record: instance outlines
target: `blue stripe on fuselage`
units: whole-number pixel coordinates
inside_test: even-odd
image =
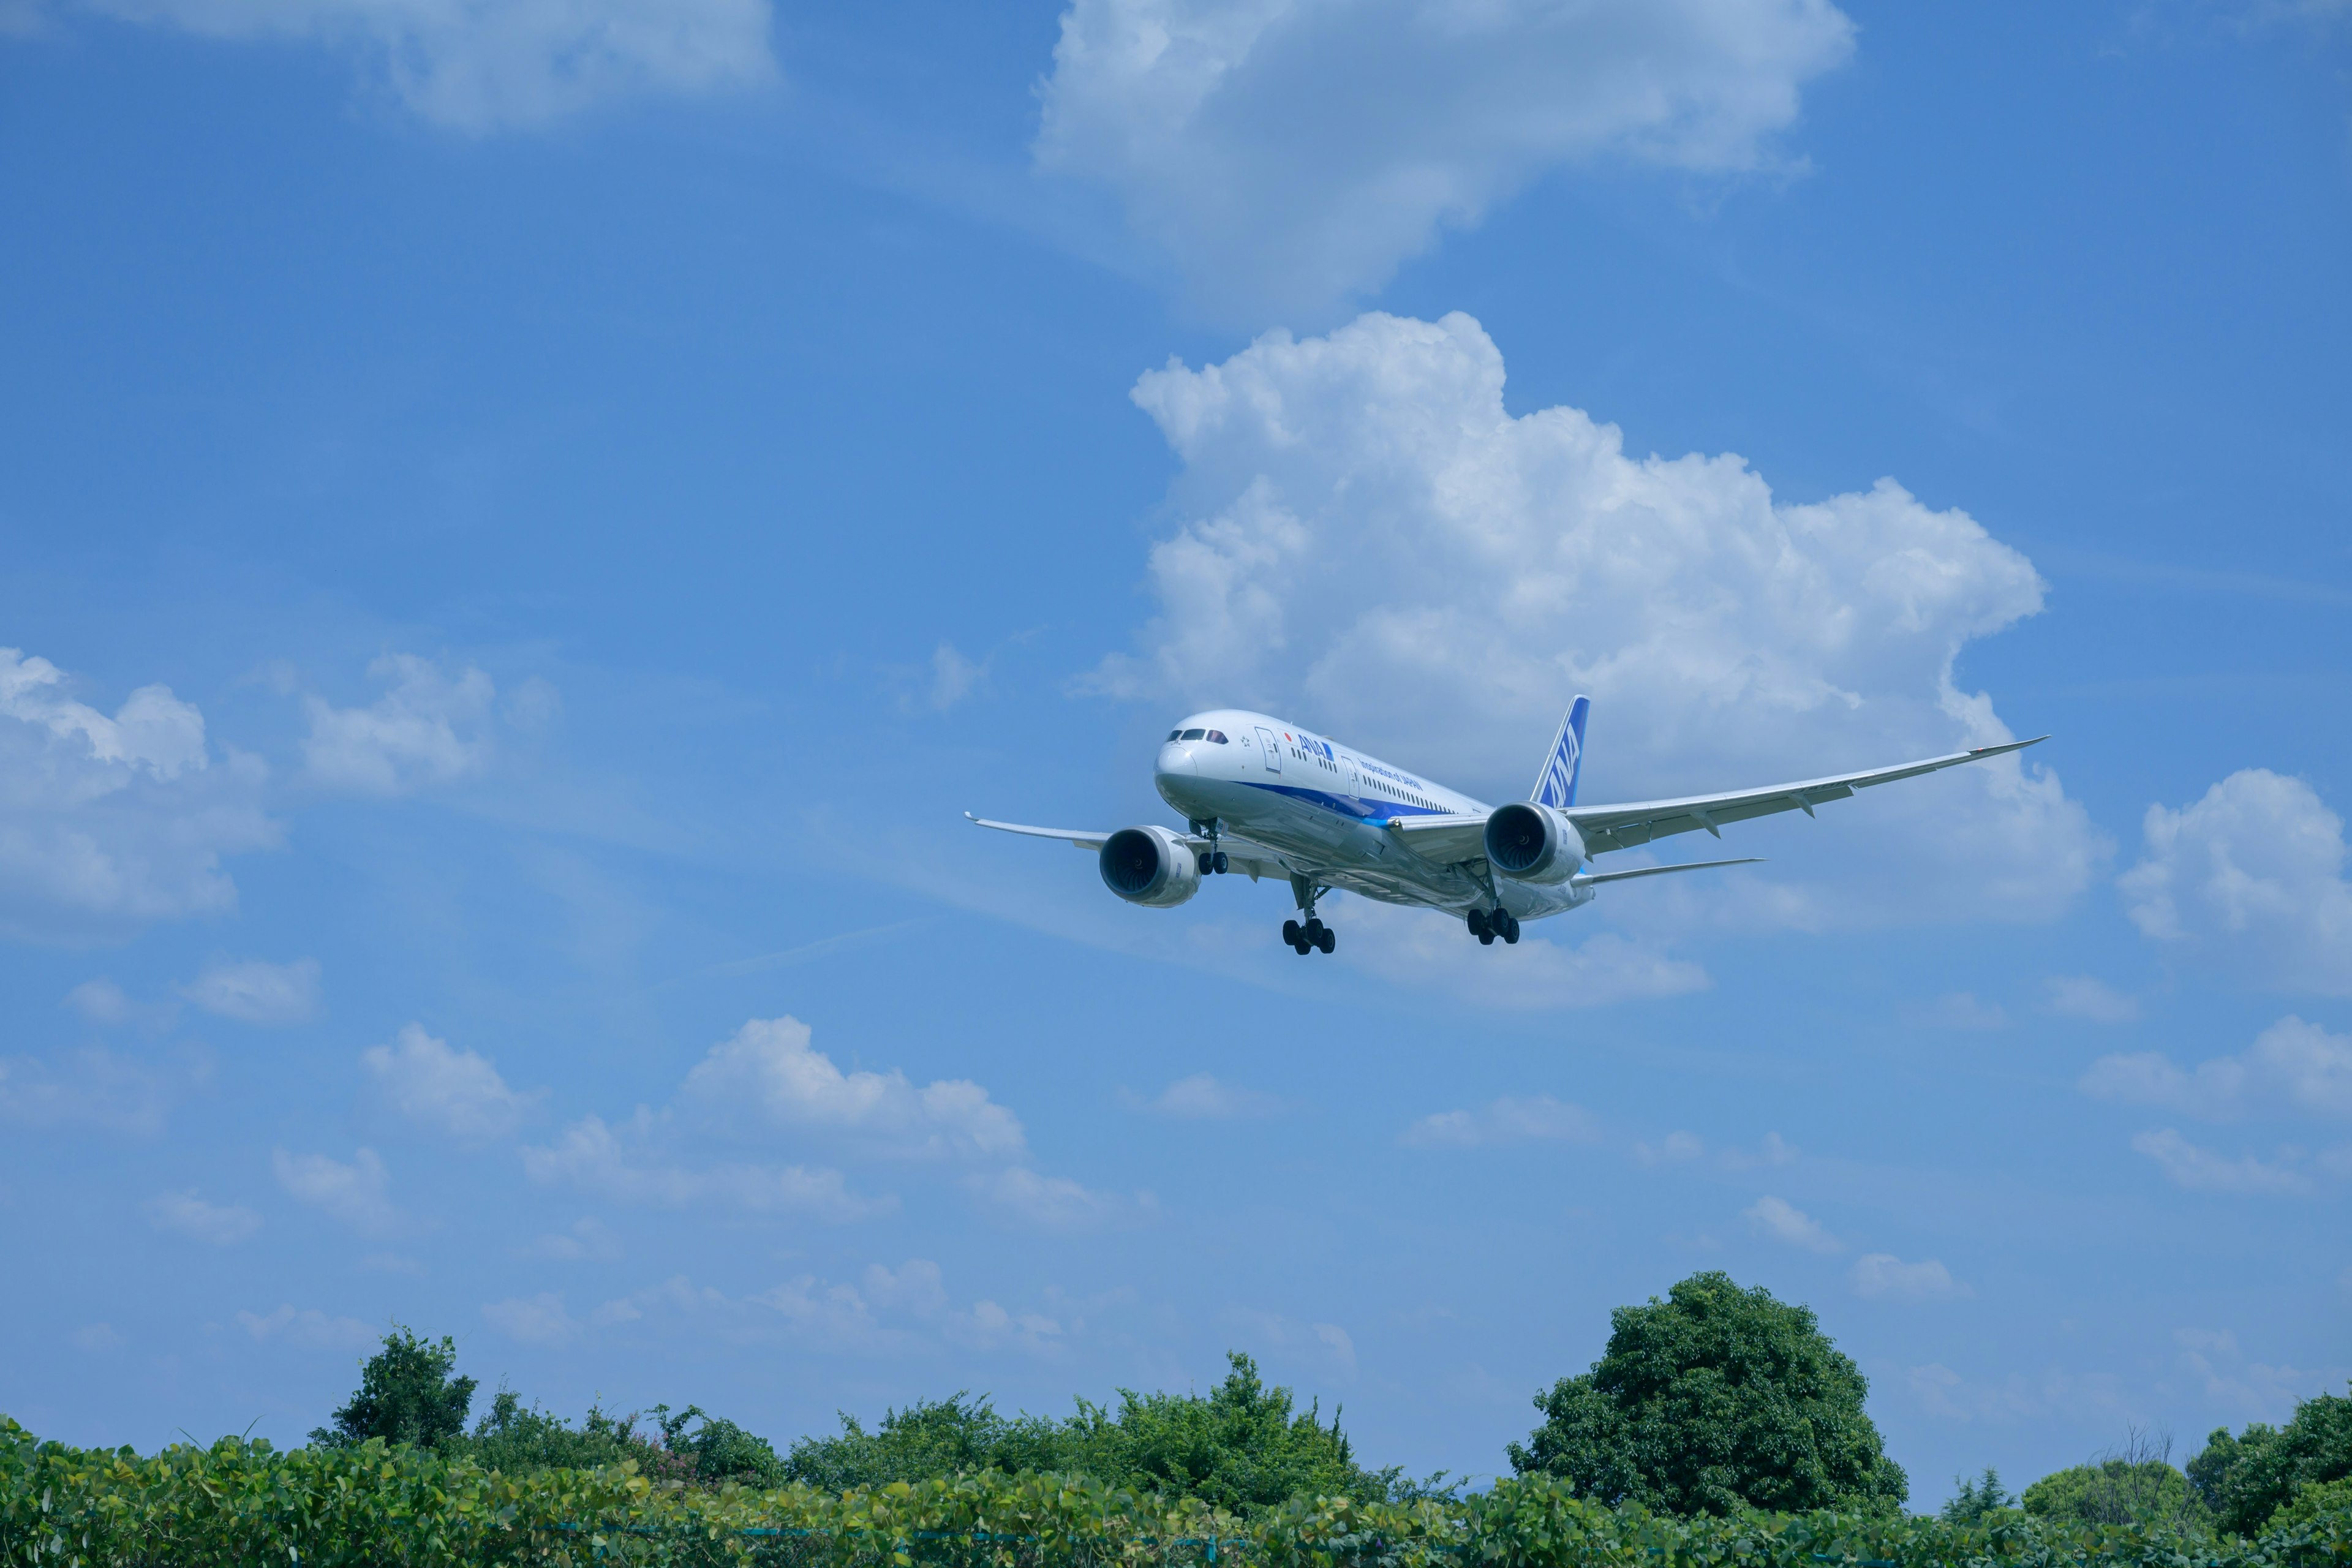
[[[1347,816],[1379,826],[1401,816],[1455,815],[1446,810],[1432,811],[1404,803],[1375,801],[1284,784],[1247,779],[1234,782],[1299,800]]]

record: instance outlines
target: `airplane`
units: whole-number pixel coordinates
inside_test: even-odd
[[[1592,901],[1600,885],[1664,874],[1759,862],[1754,857],[1605,870],[1588,869],[1594,857],[1700,828],[1721,840],[1721,826],[1788,810],[1805,811],[1865,788],[2021,751],[2047,735],[1883,768],[1720,794],[1600,806],[1576,804],[1590,698],[1579,694],[1569,708],[1528,799],[1494,807],[1272,715],[1235,709],[1195,712],[1172,729],[1158,751],[1153,777],[1160,796],[1188,818],[1184,834],[1153,824],[1099,833],[1054,829],[966,816],[981,827],[1066,842],[1096,853],[1103,882],[1122,900],[1163,909],[1190,900],[1205,877],[1233,871],[1288,880],[1299,912],[1282,925],[1282,940],[1298,954],[1335,952],[1337,935],[1317,912],[1321,895],[1339,889],[1384,902],[1436,909],[1460,919],[1482,945],[1517,943],[1522,921],[1562,913]]]

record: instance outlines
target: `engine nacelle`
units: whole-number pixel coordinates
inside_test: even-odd
[[[1155,908],[1173,907],[1188,900],[1198,889],[1201,879],[1196,852],[1183,837],[1159,826],[1122,828],[1107,838],[1097,858],[1102,880],[1118,896],[1129,902]]]
[[[1557,885],[1575,875],[1586,860],[1585,845],[1576,826],[1552,808],[1531,802],[1518,802],[1501,806],[1489,815],[1483,835],[1487,861],[1495,873],[1516,880]]]

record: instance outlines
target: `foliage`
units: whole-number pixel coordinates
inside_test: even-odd
[[[578,1428],[535,1405],[525,1409],[517,1394],[502,1386],[470,1436],[440,1444],[444,1451],[461,1455],[482,1467],[512,1475],[550,1468],[591,1469],[633,1462],[658,1479],[672,1468],[661,1445],[635,1429],[636,1416],[615,1417],[593,1405]]]
[[[797,1484],[763,1491],[651,1480],[633,1465],[507,1476],[451,1450],[363,1444],[283,1452],[230,1437],[205,1448],[178,1445],[152,1458],[42,1444],[0,1415],[0,1568],[210,1568],[295,1562],[316,1568],[505,1568],[530,1563],[789,1564],[803,1568],[1197,1568],[1230,1561],[1278,1568],[2352,1568],[2352,1511],[2330,1510],[2255,1542],[2221,1542],[2195,1529],[2071,1526],[2004,1512],[1989,1526],[1968,1526],[1882,1510],[1676,1518],[1591,1501],[1551,1476],[1523,1476],[1462,1500],[1400,1503],[1331,1496],[1294,1498],[1245,1522],[1192,1500],[1177,1504],[1082,1478],[991,1473],[832,1494]]]
[[[661,1449],[677,1460],[686,1476],[707,1484],[731,1482],[765,1487],[780,1486],[786,1479],[785,1467],[770,1444],[730,1421],[708,1415],[693,1405],[673,1416],[666,1405],[656,1405],[654,1411],[662,1435]],[[698,1418],[703,1425],[689,1436],[685,1427]]]
[[[413,1331],[395,1323],[383,1338],[382,1349],[363,1363],[361,1387],[345,1405],[334,1413],[332,1426],[313,1430],[310,1440],[320,1446],[350,1446],[372,1439],[431,1447],[461,1436],[478,1380],[454,1375],[455,1341],[445,1335],[436,1345],[418,1339]]]
[[[2267,1532],[2288,1531],[2334,1515],[2352,1512],[2352,1476],[2333,1480],[2306,1483],[2275,1513],[2266,1526]]]
[[[2007,1492],[2000,1481],[1996,1468],[1989,1465],[1979,1479],[1972,1481],[1955,1476],[1956,1493],[1940,1510],[1938,1517],[1948,1524],[1977,1525],[1990,1515],[2017,1507],[2019,1500]]]
[[[1118,1410],[1079,1400],[1075,1415],[1062,1420],[1027,1415],[1008,1418],[965,1393],[887,1412],[873,1433],[845,1413],[840,1435],[795,1442],[782,1469],[789,1479],[833,1490],[988,1471],[1084,1473],[1110,1484],[1241,1514],[1269,1508],[1298,1494],[1343,1496],[1369,1501],[1439,1488],[1442,1477],[1416,1486],[1394,1471],[1369,1472],[1358,1465],[1338,1421],[1320,1423],[1319,1405],[1299,1414],[1289,1388],[1266,1386],[1251,1357],[1229,1352],[1229,1374],[1207,1395],[1120,1391]]]
[[[1546,1418],[1526,1444],[1508,1447],[1516,1472],[1561,1477],[1578,1492],[1607,1504],[1629,1500],[1663,1512],[1727,1515],[1744,1509],[1894,1508],[1908,1494],[1905,1473],[1885,1455],[1879,1433],[1863,1408],[1867,1380],[1821,1331],[1811,1309],[1781,1303],[1761,1288],[1745,1291],[1722,1272],[1706,1272],[1679,1282],[1665,1300],[1616,1310],[1605,1355],[1585,1374],[1563,1379],[1534,1401]]]
[[[2233,1438],[2226,1429],[2217,1430],[2188,1468],[2190,1481],[2224,1530],[2249,1536],[2263,1529],[2273,1516],[2294,1500],[2304,1487],[2352,1476],[2352,1397],[2323,1395],[2299,1403],[2291,1422],[2277,1430],[2256,1423]]]
[[[2185,1521],[2200,1517],[2204,1511],[2181,1472],[2166,1462],[2146,1461],[2135,1464],[2116,1458],[2053,1473],[2028,1487],[2021,1502],[2024,1511],[2039,1518],[2087,1524]]]

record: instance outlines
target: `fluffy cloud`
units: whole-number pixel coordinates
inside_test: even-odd
[[[679,1100],[715,1121],[844,1133],[894,1154],[1015,1157],[1025,1148],[1018,1119],[970,1079],[940,1079],[917,1089],[902,1072],[842,1071],[826,1055],[812,1048],[809,1026],[788,1017],[748,1021],[733,1038],[715,1046],[687,1077]]]
[[[1134,655],[1108,658],[1088,682],[1097,690],[1171,702],[1243,702],[1293,715],[1409,766],[1442,765],[1464,785],[1506,799],[1522,795],[1572,692],[1595,696],[1584,773],[1588,800],[1633,799],[1809,777],[2011,739],[1988,695],[1961,692],[1951,673],[1961,648],[2040,610],[2044,588],[2030,563],[1960,511],[1929,510],[1892,481],[1810,505],[1781,502],[1738,457],[1628,458],[1619,431],[1564,405],[1514,417],[1504,408],[1502,356],[1475,321],[1457,312],[1434,324],[1373,313],[1322,339],[1271,333],[1223,364],[1146,374],[1133,392],[1185,464],[1174,495],[1181,522],[1150,555],[1159,609]],[[1812,929],[1934,915],[2048,919],[2084,886],[2105,847],[2052,773],[2009,757],[1832,804],[1806,832],[1805,882],[1751,873],[1631,894],[1628,907]]]
[[[1280,1101],[1271,1095],[1226,1084],[1205,1072],[1175,1081],[1147,1103],[1150,1109],[1164,1116],[1184,1120],[1231,1120],[1271,1115],[1280,1109]]]
[[[1955,1281],[1946,1266],[1933,1259],[1909,1264],[1888,1253],[1872,1253],[1857,1259],[1849,1274],[1856,1292],[1865,1298],[1912,1300],[1946,1300],[1972,1293],[1967,1287]]]
[[[2225,1120],[2259,1112],[2293,1113],[2335,1119],[2352,1119],[2352,1039],[2290,1016],[2264,1031],[2242,1057],[2220,1057],[2186,1070],[2158,1053],[2120,1054],[2101,1058],[2082,1078],[2079,1088],[2096,1098],[2158,1107],[2201,1118]]]
[[[2228,967],[2260,985],[2333,995],[2352,995],[2352,883],[2345,879],[2346,848],[2342,822],[2304,781],[2253,769],[2239,771],[2212,786],[2200,801],[2179,810],[2151,805],[2144,820],[2145,858],[2119,879],[2130,916],[2146,935]]]
[[[1599,1141],[1599,1127],[1588,1111],[1544,1093],[1529,1098],[1500,1097],[1477,1111],[1460,1110],[1433,1114],[1416,1121],[1399,1139],[1408,1146],[1466,1148],[1542,1141],[1590,1143]]]
[[[402,1217],[388,1196],[389,1173],[379,1156],[371,1149],[362,1148],[349,1165],[322,1154],[295,1155],[281,1148],[273,1152],[273,1170],[282,1189],[294,1198],[364,1234],[383,1234],[398,1227]]]
[[[54,1062],[26,1057],[0,1057],[0,1121],[42,1129],[92,1128],[119,1132],[151,1134],[163,1129],[170,1097],[164,1079],[144,1066],[93,1045],[68,1052]]]
[[[1234,312],[1313,309],[1382,283],[1398,262],[1430,247],[1441,225],[1468,226],[1548,168],[1608,155],[1712,174],[1771,163],[1770,138],[1797,119],[1803,84],[1849,58],[1853,27],[1827,0],[1607,0],[1570,6],[1525,0],[1444,7],[1392,0],[1076,0],[1064,14],[1034,152],[1040,167],[1107,186],[1121,202],[1137,234],[1170,256],[1200,300]]]
[[[1819,1253],[1832,1253],[1843,1250],[1843,1244],[1828,1233],[1815,1219],[1777,1196],[1765,1195],[1742,1213],[1759,1234],[1787,1244]]]
[[[2266,1163],[2250,1155],[2234,1160],[2194,1145],[2172,1128],[2139,1133],[2131,1140],[2131,1148],[2154,1161],[2168,1179],[2184,1189],[2242,1195],[2293,1194],[2310,1191],[2310,1179],[2283,1163]]]
[[[154,1227],[212,1246],[230,1246],[249,1238],[261,1228],[260,1215],[241,1205],[217,1205],[205,1201],[194,1190],[160,1194],[142,1206]]]
[[[361,1057],[388,1106],[401,1114],[456,1138],[479,1141],[506,1136],[516,1129],[535,1098],[513,1091],[488,1060],[470,1050],[457,1051],[414,1023],[401,1028],[393,1045],[369,1047]]]
[[[543,1292],[530,1298],[515,1298],[483,1305],[481,1311],[486,1321],[511,1339],[524,1344],[546,1348],[561,1347],[577,1338],[583,1328],[569,1313],[560,1293]]]
[[[278,1341],[308,1349],[358,1349],[373,1344],[378,1331],[354,1318],[330,1315],[315,1309],[299,1310],[284,1303],[267,1315],[239,1310],[236,1319],[257,1342]]]
[[[236,889],[220,866],[222,857],[275,844],[280,835],[257,804],[266,771],[257,759],[232,752],[217,764],[209,754],[202,715],[162,685],[133,690],[111,717],[66,694],[67,677],[47,659],[0,647],[0,929],[37,940],[87,939],[145,921],[228,911],[236,905]]]
[[[894,1209],[894,1198],[867,1199],[851,1193],[841,1172],[733,1162],[697,1168],[664,1159],[653,1149],[657,1123],[644,1116],[631,1125],[627,1141],[593,1114],[566,1129],[555,1144],[522,1150],[526,1175],[540,1184],[569,1186],[619,1202],[674,1207],[708,1207],[757,1214],[796,1214],[832,1223],[849,1223]]]
[[[997,1172],[974,1174],[968,1179],[968,1186],[983,1203],[1015,1221],[1039,1229],[1066,1231],[1092,1229],[1120,1216],[1129,1207],[1123,1199],[1093,1191],[1068,1178],[1047,1176],[1024,1166],[1013,1166]],[[1148,1194],[1139,1194],[1135,1206],[1145,1209],[1153,1206]]]
[[[765,0],[86,0],[92,7],[129,19],[179,26],[202,35],[232,39],[295,38],[352,48],[366,56],[404,106],[429,122],[467,133],[542,124],[604,100],[646,92],[700,93],[761,82],[775,72],[767,40],[772,11]]]
[[[2119,993],[2092,976],[2053,976],[2044,983],[2048,1005],[2053,1013],[2100,1024],[2119,1024],[2133,1021],[2140,1016],[2137,999]]]
[[[455,781],[487,768],[494,752],[494,685],[488,674],[470,667],[453,677],[432,661],[407,654],[387,654],[370,663],[369,674],[390,688],[373,705],[338,710],[315,695],[305,701],[310,729],[302,743],[305,774],[321,786],[388,796]]]
[[[257,961],[216,963],[207,968],[181,993],[197,1006],[215,1015],[257,1025],[278,1026],[304,1022],[314,1015],[318,999],[320,966],[316,960],[305,958],[283,965]]]

